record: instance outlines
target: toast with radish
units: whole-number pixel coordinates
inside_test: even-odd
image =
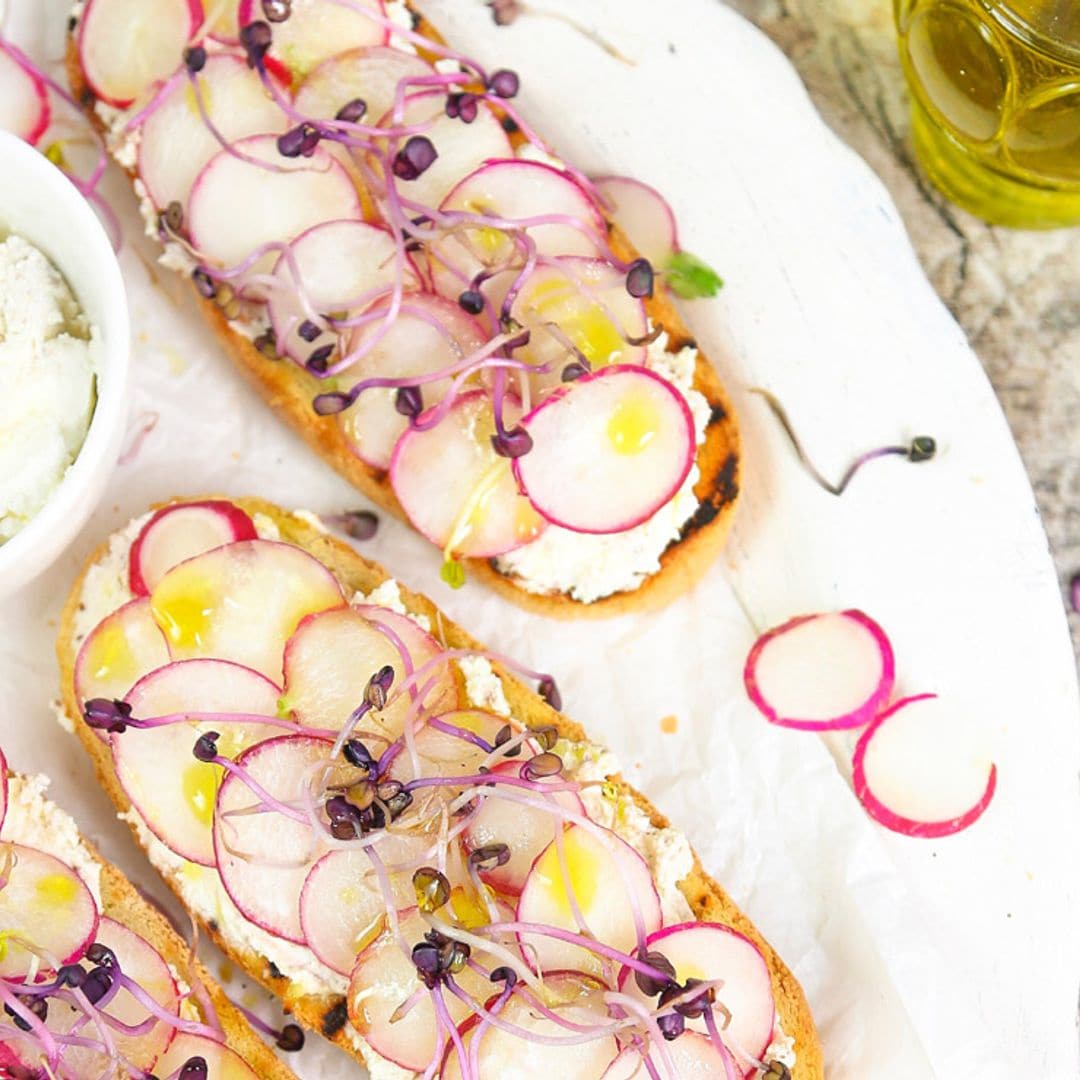
[[[58,644],[64,706],[112,799],[166,881],[229,957],[278,995],[299,1022],[326,1035],[384,1077],[498,1077],[513,1060],[517,1076],[777,1078],[821,1078],[821,1049],[801,990],[791,973],[656,809],[621,780],[609,755],[562,714],[554,680],[487,651],[431,605],[311,522],[257,500],[170,502],[119,531],[89,560],[65,607]]]
[[[522,604],[556,616],[609,615],[667,602],[700,578],[723,543],[740,489],[740,453],[736,420],[724,388],[683,324],[670,295],[711,295],[720,279],[680,248],[672,212],[653,189],[623,178],[590,179],[555,157],[514,105],[519,77],[509,70],[490,71],[446,46],[432,28],[398,0],[242,0],[230,3],[168,0],[151,8],[123,0],[90,0],[72,26],[68,63],[72,87],[134,183],[149,233],[164,245],[163,263],[191,279],[203,313],[234,361],[268,401],[323,457],[378,505],[406,520],[443,552],[445,580],[456,586],[471,573]]]
[[[9,773],[0,753],[0,857],[4,866],[0,893],[0,1001],[0,1076],[15,1078],[143,1077],[152,1074],[165,1080],[287,1080],[293,1075],[260,1039],[198,961],[161,912],[146,902],[118,869],[104,861],[80,835],[73,820],[45,798],[47,779]]]

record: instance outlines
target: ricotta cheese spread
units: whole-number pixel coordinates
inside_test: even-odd
[[[43,253],[17,234],[0,239],[0,544],[17,534],[44,506],[79,453],[86,437],[95,405],[100,343],[97,330],[91,327],[65,280]]]

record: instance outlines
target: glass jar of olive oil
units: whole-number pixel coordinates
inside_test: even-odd
[[[954,202],[991,223],[1027,228],[1048,228],[1080,224],[1080,0],[894,0],[902,62],[911,93],[913,136],[917,157],[932,181]]]

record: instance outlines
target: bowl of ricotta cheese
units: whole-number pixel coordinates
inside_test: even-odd
[[[130,330],[126,297],[117,259],[93,210],[61,171],[21,140],[0,131],[0,405],[0,596],[12,592],[38,575],[69,545],[100,499],[118,457],[126,425]]]

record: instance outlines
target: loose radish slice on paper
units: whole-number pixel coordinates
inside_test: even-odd
[[[34,146],[49,126],[51,115],[51,108],[46,85],[37,74],[24,68],[7,48],[0,40],[0,130],[11,132]]]
[[[382,0],[358,0],[348,5],[329,0],[292,0],[290,14],[284,22],[272,23],[273,39],[270,55],[282,62],[298,81],[326,59],[343,51],[385,43],[388,36]],[[258,0],[241,0],[239,7],[239,24],[245,26],[264,17]],[[363,13],[364,7],[377,17],[371,18]]]
[[[392,457],[390,476],[394,490],[412,524],[432,542],[458,556],[489,557],[502,554],[536,538],[545,526],[540,516],[518,492],[509,460],[496,455],[490,441],[495,432],[491,400],[483,390],[461,394],[443,420],[428,430],[409,429],[399,440]],[[518,422],[521,410],[515,399],[506,398],[503,423],[510,429]]]
[[[505,865],[479,871],[481,878],[502,893],[514,896],[519,895],[536,858],[554,839],[556,830],[564,828],[564,821],[559,815],[559,810],[584,816],[585,810],[577,794],[569,791],[550,794],[553,811],[525,806],[520,803],[499,799],[497,784],[482,803],[465,834],[465,844],[470,851],[498,843],[506,843],[510,850],[510,859]],[[497,775],[517,775],[521,768],[520,759],[498,763],[491,771]]]
[[[238,141],[233,148],[273,169],[238,158],[227,150],[220,150],[199,173],[190,194],[188,224],[193,243],[207,261],[225,267],[235,266],[266,245],[287,243],[315,226],[328,221],[362,219],[363,213],[357,188],[345,168],[320,146],[310,158],[285,158],[279,153],[275,135],[256,135]],[[266,258],[271,265],[277,259]]]
[[[674,967],[677,981],[684,984],[690,978],[701,980],[722,979],[724,984],[716,989],[716,1003],[731,1012],[731,1023],[725,1027],[718,1019],[725,1041],[739,1062],[741,1076],[749,1067],[748,1054],[760,1059],[771,1041],[775,1016],[775,1006],[769,968],[759,949],[744,936],[722,924],[690,922],[666,927],[648,938],[648,950],[661,953]],[[646,999],[637,986],[632,974],[624,969],[620,976],[620,987],[625,992],[655,1005],[655,999]],[[700,1033],[708,1030],[703,1019],[687,1020],[687,1026]]]
[[[506,724],[505,718],[474,708],[445,713],[436,718],[443,727],[425,726],[415,733],[414,745],[420,762],[422,775],[447,777],[474,775],[488,756],[488,751],[453,731],[446,731],[445,727],[455,728],[479,737],[489,745],[494,745],[497,734]],[[390,778],[406,784],[417,776],[410,753],[403,751],[394,760],[389,771]]]
[[[571,896],[593,937],[616,949],[631,953],[637,946],[635,907],[640,915],[646,936],[661,927],[660,903],[649,868],[639,853],[613,833],[603,830],[603,835],[573,824],[562,834],[562,857],[556,839],[538,856],[525,882],[517,905],[517,919],[579,933]],[[602,958],[582,947],[537,933],[521,934],[522,943],[540,971],[576,970],[599,975],[602,970]],[[562,870],[564,855],[567,874]]]
[[[526,417],[522,424],[533,438],[533,450],[514,461],[514,474],[533,505],[548,521],[574,531],[589,533],[623,532],[647,520],[679,491],[693,464],[696,450],[695,423],[685,398],[672,385],[645,368],[615,365],[581,378],[566,389],[553,393]]]
[[[764,634],[754,645],[744,667],[744,683],[751,701],[772,723],[801,730],[822,731],[860,727],[870,722],[888,702],[896,680],[893,649],[883,629],[863,612],[853,609],[840,612],[798,616]]]
[[[278,286],[270,289],[268,307],[279,351],[302,361],[323,344],[334,339],[329,329],[305,339],[298,331],[308,317],[298,297],[303,294],[316,317],[330,313],[350,313],[369,306],[379,292],[390,291],[399,277],[394,240],[388,230],[356,220],[324,222],[307,231],[293,242],[289,254],[282,255],[274,271]],[[415,272],[407,259],[400,268],[405,288],[415,285]]]
[[[180,67],[184,50],[198,30],[203,20],[201,0],[160,0],[152,5],[140,0],[90,0],[81,16],[78,40],[79,56],[84,76],[97,97],[116,107],[124,108],[157,82],[167,77]]]
[[[188,720],[145,729],[131,728],[111,738],[115,767],[121,785],[154,834],[173,851],[192,862],[210,866],[214,864],[212,829],[215,800],[223,772],[219,766],[198,761],[192,754],[197,738],[209,731],[219,732],[218,751],[224,757],[233,758],[253,743],[280,733],[280,728],[216,718],[211,720]],[[226,661],[203,659],[174,662],[141,679],[126,698],[134,717],[142,719],[197,712],[275,716],[279,689],[257,671]]]
[[[415,378],[440,371],[477,350],[488,340],[480,325],[456,304],[427,292],[405,294],[402,310],[388,330],[357,364],[349,369],[343,378],[357,380],[370,378]],[[375,468],[388,469],[396,442],[408,427],[408,421],[395,407],[396,390],[377,388],[363,392],[351,407],[339,416],[353,453]],[[429,407],[438,404],[445,396],[452,380],[448,378],[421,384],[422,399]],[[350,351],[357,350],[382,331],[382,321],[358,329],[349,345]],[[386,303],[381,303],[371,310],[386,310]]]
[[[387,901],[371,859],[364,849],[332,851],[322,857],[309,874],[300,897],[301,928],[308,945],[321,961],[340,974],[350,975],[359,955],[380,936],[387,924]],[[405,863],[419,856],[426,846],[422,838],[388,834],[375,848],[376,855],[384,864]],[[415,905],[416,899],[411,872],[390,873],[391,900],[399,915]]]
[[[948,704],[932,693],[904,698],[878,717],[859,738],[853,758],[853,782],[857,796],[872,817],[887,828],[911,837],[936,838],[950,835],[973,825],[988,807],[996,789],[997,770],[973,736],[972,725],[963,721]]]
[[[186,208],[194,182],[205,165],[223,148],[203,119],[195,91],[187,78],[176,82],[156,105],[142,125],[138,154],[138,173],[155,205],[162,209],[174,200]],[[267,92],[258,74],[250,68],[242,57],[226,53],[216,53],[209,56],[203,70],[196,76],[203,105],[212,123],[226,140],[232,143],[252,135],[282,132],[288,119]]]
[[[512,1077],[516,1080],[550,1080],[571,1076],[578,1080],[602,1080],[619,1051],[614,1035],[601,1036],[581,1042],[571,1042],[576,1031],[538,1012],[522,992],[512,994],[498,1015],[502,1021],[532,1033],[536,1038],[528,1038],[490,1026],[481,1030],[476,1019],[462,1028],[466,1052],[471,1053],[473,1039],[478,1037],[479,1076]],[[568,1024],[596,1028],[598,1015],[603,1016],[606,1010],[595,987],[576,973],[554,974],[544,982],[545,1004]],[[441,1076],[443,1080],[460,1080],[466,1074],[455,1048],[451,1045]]]
[[[126,603],[108,616],[93,629],[81,646],[75,663],[74,680],[77,699],[81,704],[95,698],[122,700],[140,678],[148,673],[168,663],[170,659],[167,642],[155,620],[147,596]]]
[[[594,186],[609,205],[613,219],[639,254],[649,260],[658,271],[679,248],[676,219],[667,201],[651,186],[628,177],[605,176],[593,179]]]
[[[270,807],[260,812],[235,813],[261,806],[261,799],[238,775],[230,775],[220,786],[214,818],[214,849],[222,883],[239,912],[270,933],[301,944],[304,940],[300,919],[300,894],[310,871],[325,850],[308,821],[297,821]],[[237,764],[271,796],[284,803],[303,806],[306,779],[313,765],[328,758],[331,743],[311,736],[295,735],[271,738],[252,747],[237,759]]]
[[[201,1058],[207,1063],[207,1080],[260,1080],[257,1076],[236,1053],[224,1044],[199,1035],[178,1033],[157,1065],[156,1075],[171,1077],[193,1058]]]
[[[607,228],[599,210],[579,184],[563,172],[543,163],[515,160],[489,162],[462,180],[448,195],[439,209],[445,214],[455,212],[498,218],[520,223],[543,256],[574,255],[595,256],[602,250]],[[479,271],[504,267],[518,250],[508,232],[480,224],[467,230],[463,239],[451,235],[433,245],[430,256],[437,287],[455,300]],[[531,219],[545,219],[544,223],[528,224]]]
[[[0,932],[6,947],[0,955],[0,978],[20,980],[39,965],[39,959],[19,942],[23,939],[64,963],[78,959],[92,940],[98,924],[98,913],[94,899],[86,885],[75,871],[56,858],[34,848],[12,843],[5,845],[0,855],[0,866],[5,867],[6,881],[0,892]]]
[[[420,984],[410,954],[403,951],[396,937],[387,933],[361,955],[351,975],[348,996],[349,1018],[358,1031],[378,1053],[406,1069],[423,1073],[438,1048],[435,1010],[428,995],[424,995],[406,1015],[394,1020],[395,1011],[412,996]],[[466,968],[454,978],[465,991],[481,1003],[491,996],[493,984],[470,968]],[[410,948],[422,940],[429,927],[418,914],[414,914],[400,926],[402,936]],[[460,1023],[471,1015],[467,1005],[448,992],[444,997],[453,1022]],[[474,953],[474,957],[484,963],[485,957]]]
[[[256,539],[258,534],[250,517],[232,502],[217,500],[168,506],[156,512],[141,530],[132,546],[129,558],[129,585],[135,596],[148,596],[167,571],[187,559],[235,541]]]
[[[366,108],[362,123],[375,124],[393,105],[399,82],[407,78],[421,78],[435,74],[434,68],[421,58],[390,47],[376,46],[337,53],[313,69],[296,91],[295,104],[297,112],[311,119],[332,121],[343,107],[356,100],[364,101]]]
[[[152,614],[165,635],[173,659],[213,658],[230,660],[261,672],[273,681],[280,682],[285,645],[302,619],[312,613],[343,606],[344,601],[338,581],[321,562],[290,544],[261,540],[236,542],[199,555],[169,570],[156,586],[150,598]]]

